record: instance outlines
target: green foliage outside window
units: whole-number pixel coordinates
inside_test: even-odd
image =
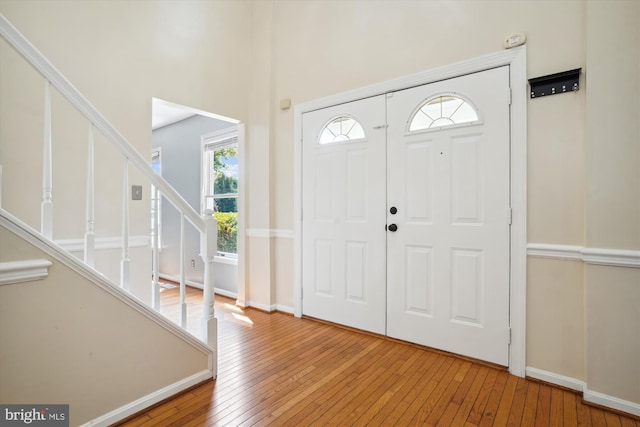
[[[237,212],[215,212],[214,215],[218,224],[218,252],[237,253]]]
[[[218,223],[218,252],[237,253],[237,198],[216,198],[214,195],[215,209],[215,216]],[[237,147],[233,146],[223,148],[213,151],[213,171],[212,175],[213,183],[213,195],[233,194],[237,194],[238,188],[237,178],[230,173],[231,169],[228,160],[237,157]]]

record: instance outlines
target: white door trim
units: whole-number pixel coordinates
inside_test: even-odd
[[[509,372],[520,377],[525,377],[526,359],[526,272],[527,240],[526,236],[527,214],[527,157],[527,122],[526,105],[528,92],[526,74],[526,45],[514,49],[497,52],[454,64],[391,80],[300,104],[294,105],[294,315],[298,317],[302,315],[302,139],[302,114],[311,111],[339,104],[468,74],[506,65],[510,65],[511,107],[511,193],[512,219],[511,236],[510,313],[511,338]]]

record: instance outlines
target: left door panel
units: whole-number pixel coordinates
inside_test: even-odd
[[[386,234],[385,230],[386,182],[386,126],[385,99],[382,95],[303,114],[302,250],[303,314],[379,334],[386,334]]]

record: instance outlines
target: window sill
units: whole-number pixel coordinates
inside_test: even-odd
[[[214,258],[214,262],[217,263],[231,265],[237,266],[238,263],[236,258],[234,258],[223,256],[215,256]]]

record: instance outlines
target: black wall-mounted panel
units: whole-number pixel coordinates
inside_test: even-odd
[[[581,67],[577,69],[571,70],[540,77],[529,79],[529,81],[531,88],[530,97],[535,98],[579,90],[579,75],[581,71]]]

